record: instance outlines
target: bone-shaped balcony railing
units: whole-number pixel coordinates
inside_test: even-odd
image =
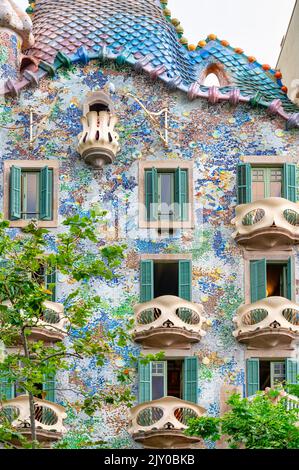
[[[236,206],[236,217],[232,220],[232,224],[235,225],[236,230],[232,236],[241,244],[253,244],[260,245],[264,247],[272,247],[281,244],[292,244],[299,243],[299,203],[295,203],[285,199],[276,197],[271,197],[251,203]]]
[[[203,306],[198,304],[193,303],[174,296],[162,296],[147,302],[139,304],[134,307],[135,321],[134,337],[135,341],[139,342],[148,347],[170,347],[175,344],[178,347],[186,347],[186,344],[199,341],[206,333],[202,328],[206,320],[203,314]]]
[[[288,300],[282,297],[269,297],[251,304],[242,305],[237,312],[237,316],[233,319],[237,327],[233,334],[239,341],[258,346],[262,345],[270,347],[274,347],[280,344],[283,345],[292,342],[299,334],[299,305]]]
[[[188,426],[189,419],[203,416],[206,412],[205,408],[190,402],[185,401],[174,397],[165,397],[160,399],[140,404],[134,407],[130,410],[131,416],[131,424],[129,432],[135,440],[142,442],[150,441],[150,447],[155,447],[155,436],[159,435],[158,441],[166,447],[176,439],[188,442],[188,436],[184,436],[184,431]]]
[[[34,398],[35,420],[36,429],[52,433],[54,439],[54,434],[62,434],[66,432],[66,429],[63,424],[63,420],[67,417],[64,407],[55,403],[45,400]],[[30,428],[30,420],[29,401],[27,395],[21,395],[13,399],[6,401],[2,404],[2,407],[4,414],[11,423],[12,427],[17,428],[21,430]]]
[[[42,328],[47,331],[55,333],[56,332],[62,336],[66,336],[67,332],[66,331],[66,326],[68,322],[64,315],[64,308],[62,304],[56,302],[46,301],[45,300],[44,305],[45,309],[44,314],[42,319],[38,321],[37,328]]]
[[[116,155],[120,150],[118,133],[113,130],[118,120],[115,115],[107,111],[91,111],[81,118],[81,122],[83,126],[83,131],[78,136],[79,143],[78,146],[78,151],[86,162],[97,168],[101,168],[107,163],[112,163]]]

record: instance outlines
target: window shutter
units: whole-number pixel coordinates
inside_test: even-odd
[[[43,385],[43,391],[46,392],[45,399],[49,401],[54,402],[56,401],[56,385],[55,374],[49,374],[45,376],[45,379]]]
[[[184,221],[188,220],[188,171],[180,169],[182,168],[177,168],[175,172],[175,207],[176,213],[175,215],[178,220]]]
[[[21,168],[12,165],[10,172],[10,220],[17,220],[21,218]]]
[[[293,267],[292,258],[290,257],[288,261],[287,268],[287,298],[290,300],[292,300],[293,296],[294,283],[293,274]]]
[[[192,295],[192,268],[191,261],[189,260],[180,260],[179,263],[179,297],[185,300],[191,301]]]
[[[14,398],[14,385],[11,383],[9,383],[5,376],[1,376],[3,377],[0,377],[0,402],[5,400],[9,400],[13,398]]]
[[[259,372],[259,359],[257,358],[247,359],[247,396],[251,396],[255,394],[260,389]]]
[[[296,385],[299,383],[298,379],[299,371],[298,362],[297,360],[288,358],[287,360],[286,358],[286,379],[287,383]]]
[[[51,297],[51,301],[56,302],[57,297],[56,296],[57,273],[57,271],[53,268],[51,267],[46,269],[46,285],[46,289],[52,292]]]
[[[293,202],[297,202],[297,190],[296,169],[296,165],[294,164],[284,164],[283,171],[283,197]]]
[[[240,163],[242,164],[238,164],[237,175],[237,199],[238,205],[250,203],[252,198],[251,193],[251,165],[247,163]]]
[[[152,300],[154,297],[154,265],[153,260],[143,260],[145,261],[141,261],[141,280],[140,285],[141,283],[140,301],[142,302],[146,302]]]
[[[146,170],[145,175],[145,203],[146,207],[147,219],[149,221],[157,220],[158,196],[158,173],[156,168],[152,168],[151,170]]]
[[[152,388],[151,384],[152,376],[152,364],[150,363],[146,364],[142,364],[140,361],[138,366],[139,384],[139,403],[143,403],[146,402],[151,401],[152,397]]]
[[[192,357],[186,357],[184,361],[183,370],[184,388],[183,399],[192,402],[197,403],[198,399],[198,358],[194,356]]]
[[[53,187],[53,171],[46,167],[42,168],[40,172],[40,217],[41,220],[52,220],[52,209]]]
[[[266,267],[266,259],[254,261],[250,261],[250,282],[251,302],[253,303],[259,300],[265,299],[267,294],[266,291],[267,280]]]

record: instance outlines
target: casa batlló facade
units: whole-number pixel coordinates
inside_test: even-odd
[[[135,325],[131,344],[116,351],[115,361],[99,369],[89,360],[79,365],[74,360],[70,374],[56,374],[51,387],[45,382],[46,400],[38,399],[38,409],[50,408],[56,416],[55,433],[42,420],[42,411],[36,420],[49,441],[63,437],[73,449],[77,447],[77,429],[89,439],[104,439],[113,448],[148,447],[152,448],[209,447],[213,444],[183,435],[188,418],[205,415],[217,416],[225,411],[228,392],[236,391],[248,397],[285,379],[294,384],[298,371],[299,301],[299,207],[297,201],[297,175],[299,110],[289,99],[280,73],[213,34],[195,46],[188,44],[179,21],[171,17],[166,0],[130,0],[113,2],[106,0],[30,1],[26,15],[10,0],[0,0],[0,83],[2,99],[0,109],[1,159],[1,210],[10,222],[11,236],[18,234],[31,218],[37,218],[40,226],[49,228],[48,241],[49,250],[55,250],[54,233],[61,231],[64,218],[75,213],[87,215],[93,206],[109,210],[109,218],[103,229],[103,243],[114,241],[127,243],[126,258],[116,279],[110,282],[96,281],[90,287],[102,297],[101,308],[93,318],[91,326],[111,328],[134,314]],[[76,401],[76,387],[86,386],[94,393],[114,381],[114,368],[128,363],[130,353],[156,353],[163,350],[166,359],[139,366],[133,391],[137,401],[133,409],[105,407],[101,415],[93,419],[67,412],[66,403]],[[56,313],[56,327],[45,341],[64,341],[63,300],[72,287],[67,278],[58,273],[44,282],[57,284],[48,308]],[[4,406],[16,406],[23,418],[29,413],[26,397],[18,395],[2,381],[1,392],[8,400]],[[218,77],[219,86],[206,87],[205,80],[212,73]]]

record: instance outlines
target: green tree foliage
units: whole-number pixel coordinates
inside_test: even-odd
[[[34,396],[40,396],[44,378],[59,371],[69,370],[71,360],[79,361],[94,358],[96,366],[101,366],[115,354],[115,347],[123,347],[129,342],[132,320],[125,321],[114,330],[108,330],[102,327],[94,331],[89,322],[93,314],[99,307],[101,299],[93,292],[92,283],[93,279],[112,280],[117,274],[117,270],[124,257],[124,245],[105,245],[101,237],[101,228],[106,212],[92,211],[88,217],[76,215],[67,219],[63,223],[64,230],[54,235],[46,230],[37,227],[34,221],[16,235],[9,228],[9,222],[0,219],[0,340],[4,343],[7,353],[6,357],[0,360],[0,376],[5,378],[8,384],[17,384],[18,393],[27,393],[31,408],[31,447],[38,447],[34,419]],[[73,287],[71,293],[64,295],[64,315],[67,322],[66,327],[67,341],[59,341],[53,345],[32,339],[32,328],[42,328],[40,321],[44,319],[45,311],[45,302],[51,300],[51,284],[48,291],[39,273],[45,268],[55,270],[66,277]],[[80,387],[81,399],[75,406],[79,407],[90,415],[99,409],[105,403],[113,404],[126,403],[130,405],[132,398],[129,388],[132,369],[119,368],[116,372],[116,383],[108,384],[97,396],[91,396],[90,391]],[[10,444],[12,432],[16,438],[16,431],[10,427],[9,420],[3,414],[0,418],[0,442]],[[55,242],[55,248],[49,254],[48,245],[51,236],[51,247]],[[24,439],[20,436],[19,442],[23,445]],[[6,397],[1,396],[0,405]],[[15,344],[20,347],[11,349]]]
[[[251,399],[242,398],[237,394],[233,394],[227,402],[230,407],[229,411],[219,418],[215,417],[205,417],[190,419],[186,433],[191,436],[197,436],[214,441],[224,438],[230,448],[263,449],[299,449],[299,444],[298,409],[292,409],[288,410],[286,397],[280,395],[281,391],[269,389],[266,393],[260,392]]]

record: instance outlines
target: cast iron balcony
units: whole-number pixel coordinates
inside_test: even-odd
[[[83,131],[78,136],[79,143],[78,146],[78,150],[85,162],[93,166],[93,167],[101,169],[105,164],[112,163],[116,155],[119,152],[120,148],[118,141],[120,136],[114,131],[115,124],[117,123],[117,117],[109,111],[91,111],[82,117],[81,121],[83,125]]]
[[[184,401],[180,399],[172,397],[164,397],[164,398],[141,404],[134,407],[130,410],[131,416],[131,426],[129,431],[135,441],[140,443],[147,448],[188,448],[197,443],[201,442],[201,438],[192,436],[188,436],[184,434],[189,419],[201,417],[205,414],[206,410],[202,407],[193,403]]]
[[[269,297],[251,304],[242,305],[237,312],[237,316],[233,319],[237,326],[233,334],[239,342],[244,343],[249,346],[257,348],[289,347],[292,341],[299,337],[299,305],[296,304],[282,297]]]
[[[299,243],[299,204],[282,198],[275,197],[272,197],[251,203],[239,205],[236,209],[236,217],[232,220],[232,224],[236,226],[236,230],[233,236],[238,243],[249,248],[257,248],[261,249],[274,248],[278,248]]]
[[[203,307],[175,296],[162,296],[148,302],[139,304],[134,307],[135,319],[135,327],[133,335],[135,341],[142,344],[146,348],[169,348],[174,347],[177,349],[189,349],[191,343],[198,342],[206,333],[202,328],[205,319],[203,316]]]
[[[35,423],[38,442],[48,443],[59,440],[66,431],[66,429],[63,425],[63,421],[67,416],[63,407],[55,403],[40,399],[34,397],[35,407]],[[14,428],[22,434],[29,438],[31,433],[30,422],[29,401],[27,395],[21,395],[13,399],[7,401],[2,404],[2,410],[10,422],[13,428]]]

